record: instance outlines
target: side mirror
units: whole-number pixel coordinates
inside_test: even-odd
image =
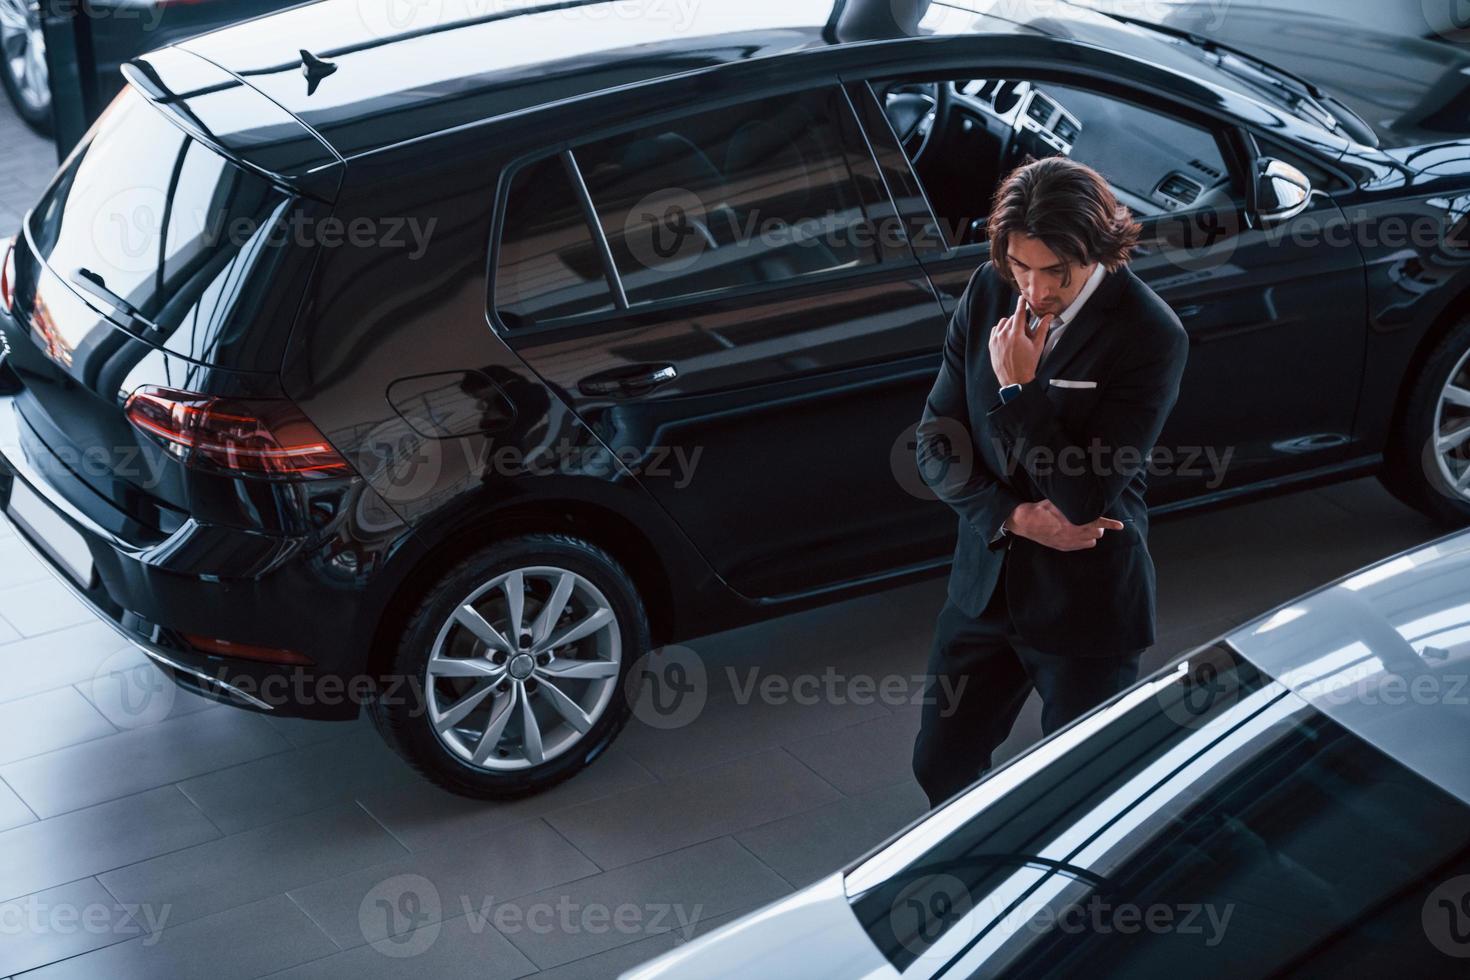
[[[1310,180],[1300,169],[1280,159],[1265,157],[1258,160],[1256,181],[1257,189],[1257,215],[1265,226],[1279,223],[1298,216],[1306,210],[1310,203],[1312,191]]]

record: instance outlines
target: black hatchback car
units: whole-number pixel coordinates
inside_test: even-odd
[[[1159,512],[1295,484],[1381,472],[1406,499],[1450,521],[1470,518],[1470,242],[1470,141],[1380,150],[1367,124],[1251,56],[1081,10],[1024,24],[934,5],[911,36],[837,41],[825,2],[701,9],[692,25],[671,16],[627,20],[605,2],[528,5],[466,20],[375,24],[345,0],[322,0],[158,50],[125,66],[129,84],[60,169],[5,259],[1,501],[23,536],[101,614],[186,686],[256,710],[319,718],[353,718],[365,702],[385,737],[428,776],[461,793],[491,797],[530,792],[573,774],[605,749],[631,714],[634,694],[678,677],[638,664],[656,646],[943,572],[957,529],[915,468],[912,440],[956,300],[987,252],[983,220],[996,179],[1026,157],[1063,152],[1103,171],[1146,228],[1134,269],[1177,310],[1193,340],[1182,394],[1148,470]]]

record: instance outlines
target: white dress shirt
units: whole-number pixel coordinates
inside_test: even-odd
[[[1076,298],[1065,310],[1054,319],[1045,342],[1042,358],[1043,361],[1055,346],[1065,326],[1073,322],[1086,302],[1096,290],[1107,271],[1100,261],[1096,266]]]
[[[1100,261],[1096,266],[1076,298],[1063,312],[1054,318],[1046,339],[1041,359],[1043,361],[1055,346],[1065,326],[1074,321],[1085,303],[1097,289],[1107,270]],[[1003,524],[993,538],[992,542],[1009,535]]]

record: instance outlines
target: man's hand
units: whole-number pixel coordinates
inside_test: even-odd
[[[1085,525],[1076,525],[1069,522],[1049,499],[1033,503],[1022,503],[1003,524],[1007,531],[1056,550],[1071,551],[1093,548],[1107,530],[1122,530],[1125,526],[1117,520],[1101,517]]]
[[[989,340],[989,350],[993,369],[1000,386],[1028,383],[1035,378],[1037,367],[1043,352],[1048,331],[1054,318],[1053,314],[1046,314],[1036,328],[1034,335],[1027,335],[1026,326],[1028,318],[1024,297],[1020,297],[1012,316],[1001,319],[992,330]]]

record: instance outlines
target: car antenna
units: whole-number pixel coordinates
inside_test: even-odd
[[[307,96],[313,95],[321,81],[339,69],[337,64],[319,58],[305,49],[300,49],[302,72],[308,83]]]

